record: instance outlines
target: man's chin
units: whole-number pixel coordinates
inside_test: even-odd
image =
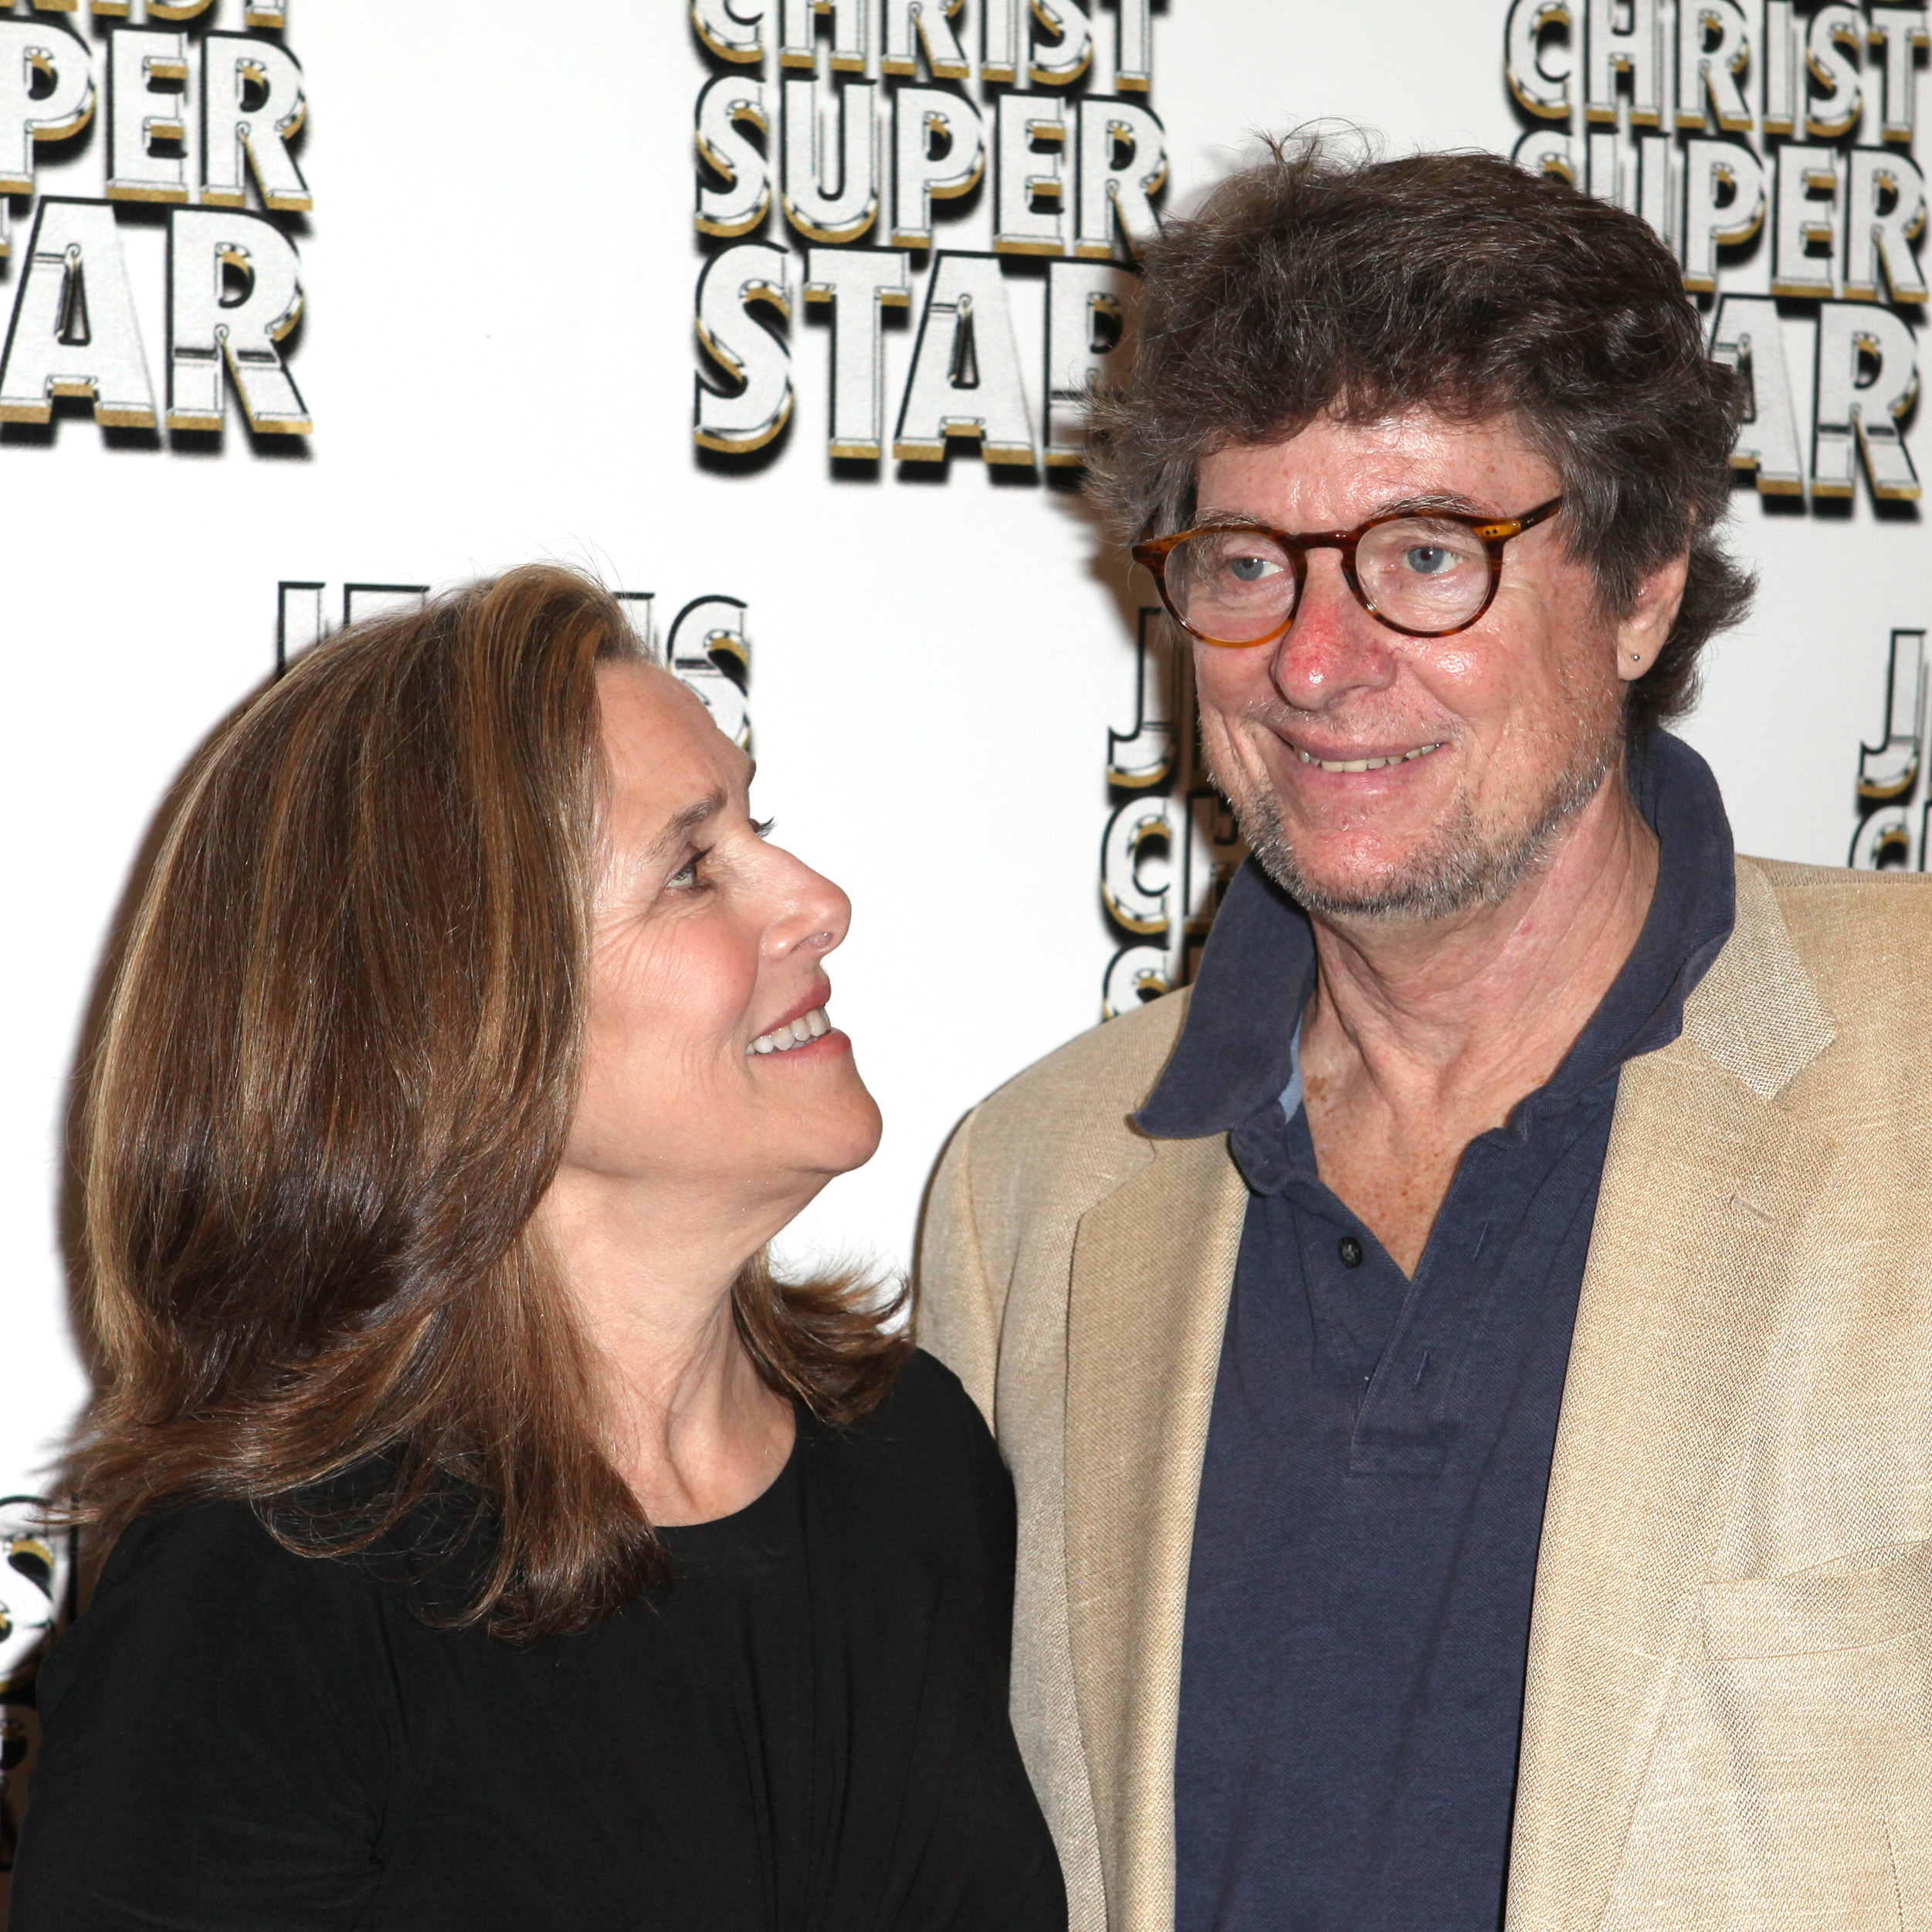
[[[1308,913],[1336,922],[1369,920],[1395,922],[1442,918],[1466,910],[1490,897],[1476,882],[1412,869],[1396,868],[1341,876],[1311,871],[1267,852],[1256,854],[1268,875]]]
[[[1309,911],[1372,917],[1409,897],[1414,882],[1412,869],[1392,863],[1340,864],[1313,862],[1300,850],[1263,844],[1256,848],[1256,858],[1274,882]]]
[[[1320,839],[1303,839],[1284,832],[1278,821],[1269,819],[1246,827],[1250,848],[1266,874],[1310,914],[1334,921],[1416,922],[1446,919],[1503,900],[1541,859],[1561,819],[1501,838],[1485,837],[1467,811],[1427,835],[1405,842],[1351,841],[1340,852]]]
[[[1439,829],[1398,832],[1385,826],[1369,833],[1358,828],[1346,832],[1282,822],[1271,812],[1244,810],[1236,814],[1252,851],[1266,873],[1283,890],[1310,912],[1335,910],[1368,917],[1411,896],[1415,886],[1440,868],[1430,862],[1432,851],[1446,842]]]

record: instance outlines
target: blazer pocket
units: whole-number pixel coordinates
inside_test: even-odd
[[[1706,1651],[1713,1657],[1742,1659],[1818,1655],[1862,1649],[1900,1640],[1932,1624],[1932,1538],[1856,1552],[1805,1570],[1778,1576],[1707,1583],[1702,1591]]]

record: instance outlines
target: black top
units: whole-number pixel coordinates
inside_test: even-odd
[[[1178,1932],[1494,1932],[1502,1917],[1534,1580],[1558,1411],[1621,1065],[1677,1037],[1685,999],[1730,934],[1735,907],[1731,836],[1713,776],[1688,747],[1658,734],[1631,761],[1636,802],[1661,842],[1653,903],[1629,959],[1553,1078],[1465,1151],[1412,1281],[1320,1178],[1302,1100],[1294,1046],[1316,969],[1308,922],[1252,866],[1237,880],[1215,923],[1178,1052],[1140,1120],[1161,1136],[1225,1133],[1251,1189],[1207,1444],[1186,1605],[1177,1776]]]
[[[412,1613],[411,1588],[348,1561],[290,1555],[242,1505],[216,1504],[142,1517],[123,1536],[88,1611],[53,1649],[39,1678],[44,1740],[13,1880],[12,1932],[323,1929],[668,1928],[694,1932],[1064,1932],[1065,1907],[1057,1863],[1008,1724],[1007,1679],[1015,1523],[1011,1485],[979,1415],[948,1371],[920,1354],[872,1415],[839,1432],[800,1415],[796,1449],[771,1490],[733,1517],[665,1533],[678,1580],[590,1631],[527,1646],[429,1626]]]

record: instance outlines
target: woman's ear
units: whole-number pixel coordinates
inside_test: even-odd
[[[1688,552],[1668,560],[1642,581],[1635,606],[1616,625],[1617,674],[1622,680],[1635,682],[1652,667],[1670,633],[1682,602],[1687,577]]]

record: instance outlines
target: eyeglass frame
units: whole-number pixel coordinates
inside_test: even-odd
[[[1488,612],[1500,585],[1507,542],[1552,517],[1564,503],[1561,493],[1518,517],[1499,519],[1453,511],[1412,510],[1390,512],[1369,519],[1354,529],[1292,534],[1259,522],[1243,520],[1199,526],[1167,537],[1143,541],[1131,547],[1132,558],[1151,573],[1167,612],[1188,634],[1218,649],[1245,649],[1271,643],[1286,633],[1299,614],[1306,588],[1308,551],[1327,547],[1337,550],[1344,578],[1359,605],[1384,626],[1402,636],[1431,639],[1455,635],[1475,625]],[[1489,582],[1481,603],[1469,617],[1444,629],[1422,629],[1402,625],[1378,610],[1362,588],[1354,564],[1358,543],[1375,529],[1391,523],[1415,520],[1456,523],[1469,529],[1484,544],[1489,565]],[[1244,640],[1218,639],[1197,629],[1178,609],[1166,584],[1167,558],[1174,550],[1194,537],[1221,533],[1251,532],[1276,541],[1290,558],[1296,585],[1294,602],[1282,625],[1262,637]]]

